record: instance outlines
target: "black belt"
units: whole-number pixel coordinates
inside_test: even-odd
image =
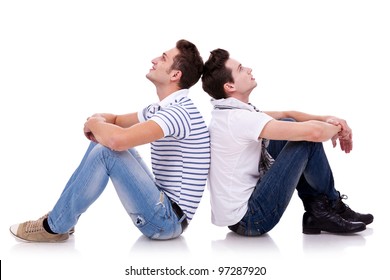
[[[186,217],[183,211],[178,204],[172,201],[171,202],[173,211],[174,211],[178,218],[178,221],[182,219],[181,223],[182,231],[183,233],[186,228],[187,228],[188,224],[187,218]]]

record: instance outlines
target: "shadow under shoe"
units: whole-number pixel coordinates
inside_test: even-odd
[[[362,231],[366,229],[366,225],[362,222],[355,222],[349,221],[341,217],[330,205],[329,201],[325,195],[320,195],[322,196],[307,198],[303,199],[304,206],[306,211],[303,216],[302,227],[303,225],[303,233],[308,234],[319,234],[324,231],[332,233],[343,234],[354,233]]]
[[[339,192],[339,199],[333,203],[333,208],[337,214],[338,214],[343,218],[346,220],[353,222],[362,222],[367,225],[373,222],[374,218],[372,214],[362,214],[354,211],[347,205],[341,200],[346,199],[348,199],[348,196],[343,194],[341,196]]]

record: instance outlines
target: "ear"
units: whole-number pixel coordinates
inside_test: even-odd
[[[180,81],[182,74],[183,73],[179,70],[172,70],[171,73],[171,81],[176,82]]]
[[[226,94],[229,95],[235,91],[236,90],[235,87],[234,83],[225,83],[224,85],[224,89]]]

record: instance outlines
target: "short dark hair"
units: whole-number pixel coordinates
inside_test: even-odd
[[[224,88],[224,84],[228,82],[234,83],[234,80],[232,74],[232,70],[226,67],[226,63],[230,56],[229,52],[223,49],[216,49],[211,51],[208,60],[205,62],[202,79],[202,89],[215,99],[227,98]]]
[[[203,60],[196,46],[192,43],[183,39],[176,42],[176,47],[179,51],[179,54],[174,57],[172,66],[171,67],[172,70],[178,70],[182,72],[181,78],[179,82],[179,87],[182,89],[189,88],[196,84],[200,78],[203,72]]]

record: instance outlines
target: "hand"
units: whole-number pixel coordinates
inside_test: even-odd
[[[341,129],[339,133],[334,136],[331,140],[332,140],[333,147],[337,147],[337,139],[339,139],[341,150],[345,152],[345,153],[349,153],[352,149],[353,148],[352,133],[352,129],[350,128],[345,120],[337,118],[338,117],[331,117],[327,119],[327,123],[329,123],[335,125],[340,125]]]
[[[105,121],[105,119],[101,116],[98,114],[94,114],[94,115],[88,118],[84,125],[84,134],[88,140],[89,139],[91,141],[98,143],[98,142],[89,127],[89,124],[94,121]]]
[[[88,140],[92,141],[97,143],[97,141],[95,137],[88,127],[86,126],[84,126],[84,134]]]
[[[339,138],[339,139],[341,150],[345,152],[345,153],[349,153],[352,149],[353,147],[352,134],[350,139],[343,139]]]

